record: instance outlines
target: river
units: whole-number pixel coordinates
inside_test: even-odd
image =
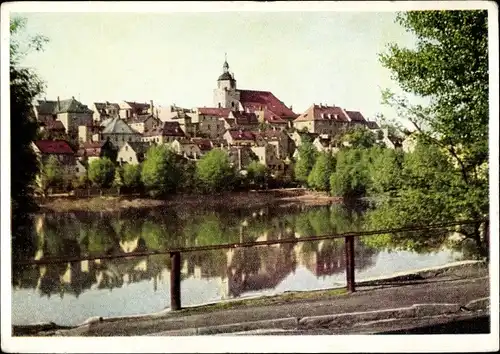
[[[334,204],[329,206],[307,207],[267,208],[234,212],[213,211],[209,212],[185,212],[164,208],[132,213],[64,213],[38,214],[34,216],[32,231],[22,246],[13,245],[14,258],[30,259],[58,256],[79,256],[128,253],[140,250],[161,250],[177,247],[310,236],[360,230],[363,225],[363,210]],[[170,259],[168,255],[146,256],[82,261],[78,262],[35,266],[14,266],[12,284],[12,324],[26,324],[52,321],[61,325],[76,325],[93,316],[110,317],[151,313],[161,311],[170,306]],[[342,239],[227,250],[206,251],[182,254],[182,272],[181,293],[183,307],[231,299],[295,291],[321,289],[345,285],[344,243]],[[445,248],[415,252],[370,246],[369,238],[359,238],[355,242],[356,280],[388,275],[402,271],[442,265],[465,258],[462,253]]]

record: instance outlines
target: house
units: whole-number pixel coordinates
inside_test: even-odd
[[[191,141],[198,146],[199,151],[200,149],[200,154],[203,155],[213,149],[216,144],[212,140],[204,138],[191,138]],[[220,148],[220,145],[216,145],[219,146]]]
[[[147,142],[151,144],[153,143],[160,144],[165,144],[173,142],[176,138],[187,138],[184,132],[181,128],[179,123],[174,121],[165,121],[158,127],[148,131],[144,133],[142,137],[142,141]]]
[[[116,154],[117,150],[115,146],[108,140],[102,140],[104,141],[90,142],[85,142],[81,144],[78,150],[77,155],[78,159],[87,164],[88,164],[95,160],[100,158],[107,157],[114,161]]]
[[[46,123],[49,121],[59,120],[63,125],[69,135],[74,136],[78,135],[78,126],[91,124],[93,120],[93,111],[73,97],[70,99],[60,100],[58,96],[57,101],[38,100],[35,106],[35,115],[38,121]]]
[[[272,129],[262,130],[263,131],[253,132],[256,137],[257,145],[262,145],[266,143],[274,145],[276,149],[278,158],[283,159],[292,156],[294,149],[294,143],[290,137],[287,133],[281,130]]]
[[[202,108],[196,108],[196,115],[194,116],[195,120],[198,124],[199,133],[209,138],[213,139],[222,137],[226,129],[225,127],[225,123],[223,119],[228,117],[231,109],[221,108],[210,108],[204,107]]]
[[[66,134],[66,130],[64,126],[61,121],[57,120],[48,120],[40,122],[40,128],[41,132],[44,132],[48,137],[53,138],[61,138],[65,136]]]
[[[110,118],[100,123],[103,128],[100,134],[100,140],[110,140],[119,150],[127,142],[135,142],[141,140],[141,134],[134,130],[122,119],[116,117],[114,118]]]
[[[150,101],[150,104],[146,103],[142,103],[127,101],[122,101],[119,105],[119,117],[123,119],[128,119],[140,115],[150,114],[154,114],[154,110],[153,101]]]
[[[37,140],[32,143],[32,147],[35,153],[38,157],[41,163],[45,163],[50,156],[55,156],[61,165],[63,169],[65,174],[69,175],[73,175],[75,171],[76,159],[75,152],[66,140]]]
[[[198,145],[194,142],[190,140],[183,138],[176,138],[171,144],[172,148],[176,153],[185,157],[189,159],[199,159],[202,153]]]
[[[82,125],[78,127],[78,139],[80,143],[96,141],[100,141],[100,134],[104,128],[104,126],[102,126],[97,122],[95,122],[88,125]]]
[[[259,162],[265,165],[270,169],[276,171],[284,171],[284,164],[283,160],[282,160],[277,157],[277,153],[275,145],[270,144],[266,144],[263,146],[252,146],[251,149],[253,153],[257,156]]]
[[[153,129],[161,125],[161,121],[149,113],[145,115],[139,115],[129,118],[127,122],[130,127],[134,130],[141,134],[145,132]]]
[[[272,125],[274,124],[283,125],[283,120],[285,124],[298,116],[271,92],[267,91],[247,90],[237,89],[237,83],[234,74],[229,71],[229,65],[226,59],[223,65],[223,73],[217,78],[217,87],[214,91],[214,103],[215,107],[229,109],[235,111],[244,111],[250,113],[254,113],[261,117],[262,122],[266,121]]]
[[[255,136],[252,132],[248,131],[240,130],[227,130],[223,137],[227,141],[228,145],[232,146],[235,145],[246,145],[250,146],[255,144]]]
[[[327,106],[322,104],[318,105],[314,104],[293,121],[295,130],[306,131],[310,133],[335,135],[348,126],[351,121],[351,119],[345,110],[340,107],[334,106]]]
[[[150,146],[150,144],[146,142],[126,142],[119,150],[117,156],[117,161],[121,164],[128,163],[126,164],[136,165],[141,163],[144,161],[146,153]]]
[[[117,116],[119,116],[120,109],[120,105],[117,103],[112,103],[105,101],[107,102],[102,103],[98,102],[94,102],[92,106],[91,107],[93,111],[93,120],[99,122],[109,118],[113,118]]]
[[[187,110],[179,110],[172,113],[167,119],[162,121],[169,121],[178,122],[181,128],[187,136],[192,137],[199,135],[199,123],[196,118],[196,113],[188,113]]]
[[[257,114],[243,111],[230,111],[227,118],[223,119],[225,129],[232,129],[253,130],[258,128],[259,122]]]

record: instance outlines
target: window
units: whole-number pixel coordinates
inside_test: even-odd
[[[125,145],[125,151],[128,151],[128,145]]]
[[[129,161],[132,162],[132,157],[131,158],[130,156]]]
[[[232,108],[236,107],[235,106],[235,103],[233,101],[231,104]]]

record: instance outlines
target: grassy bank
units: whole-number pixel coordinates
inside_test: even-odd
[[[37,199],[42,212],[69,212],[76,211],[109,212],[134,209],[144,209],[164,206],[187,209],[207,210],[220,208],[229,209],[255,208],[267,206],[285,206],[291,204],[314,205],[324,205],[341,201],[341,198],[329,196],[325,193],[309,191],[304,189],[281,189],[277,190],[240,192],[230,192],[207,195],[174,195],[164,200],[127,196],[116,197],[112,196],[90,197],[58,196]]]

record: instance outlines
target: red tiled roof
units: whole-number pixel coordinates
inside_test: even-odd
[[[378,122],[372,121],[367,121],[366,124],[369,129],[379,129],[379,127],[377,123]]]
[[[248,131],[240,130],[228,130],[233,140],[255,140],[255,136],[252,132]]]
[[[67,141],[63,140],[38,140],[33,142],[42,154],[74,154],[73,150],[70,146]]]
[[[168,136],[185,137],[185,133],[184,132],[180,126],[179,122],[175,121],[165,121],[167,122],[163,122],[163,126],[146,131],[143,135],[144,136]]]
[[[341,107],[333,106],[324,106],[314,105],[309,108],[301,115],[294,121],[328,120],[326,119],[330,119],[335,120],[339,122],[349,122],[350,118],[347,114]]]
[[[251,111],[267,109],[276,115],[282,117],[296,117],[297,115],[289,108],[285,104],[279,100],[270,92],[266,91],[244,90],[238,90],[240,94],[240,101],[244,108],[248,108]]]
[[[267,109],[265,109],[264,112],[264,120],[272,124],[287,124],[287,121],[283,119]]]
[[[228,108],[215,108],[200,107],[198,110],[199,114],[206,115],[210,115],[222,117],[226,117],[229,115],[230,109]]]
[[[212,143],[209,139],[199,138],[192,138],[191,141],[197,145],[202,151],[207,151],[212,149]]]
[[[362,114],[358,111],[346,111],[351,120],[351,121],[356,122],[366,122],[366,120]]]
[[[269,139],[273,140],[278,139],[281,137],[282,133],[281,131],[269,129],[264,131],[254,132],[253,133],[255,136],[260,137],[265,139]]]

